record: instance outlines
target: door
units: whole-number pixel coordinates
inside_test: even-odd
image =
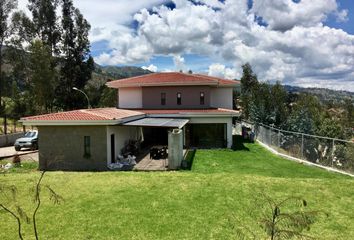
[[[111,163],[115,163],[115,135],[113,134],[111,134]]]

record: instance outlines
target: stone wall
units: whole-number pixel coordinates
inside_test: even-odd
[[[4,147],[13,145],[15,143],[16,139],[17,139],[23,136],[25,134],[22,132],[18,133],[4,135],[0,135],[0,147]]]

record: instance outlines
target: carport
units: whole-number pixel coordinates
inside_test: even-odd
[[[168,169],[176,169],[180,167],[181,162],[183,158],[183,141],[184,137],[183,130],[184,126],[189,122],[189,119],[175,118],[151,118],[147,117],[142,119],[131,121],[123,124],[123,126],[129,126],[142,127],[144,133],[143,136],[143,143],[145,147],[150,149],[155,148],[162,147],[166,145],[168,154],[168,159],[161,159],[166,161],[165,162],[161,161],[160,162],[152,160],[150,156],[151,152],[142,158],[140,162],[136,166],[136,170],[162,170],[168,166]]]

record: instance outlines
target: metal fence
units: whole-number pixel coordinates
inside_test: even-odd
[[[273,127],[258,123],[257,124],[245,122],[239,122],[236,126],[236,132],[239,133],[242,125],[249,125],[255,133],[256,139],[276,151],[286,155],[304,160],[324,166],[330,167],[350,173],[354,173],[354,142],[333,138],[319,136],[296,132],[282,130]]]

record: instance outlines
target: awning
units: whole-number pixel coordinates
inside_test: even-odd
[[[163,118],[145,118],[141,119],[129,122],[122,124],[125,126],[132,126],[151,127],[157,127],[176,128],[182,128],[190,121],[187,119],[181,119]]]

